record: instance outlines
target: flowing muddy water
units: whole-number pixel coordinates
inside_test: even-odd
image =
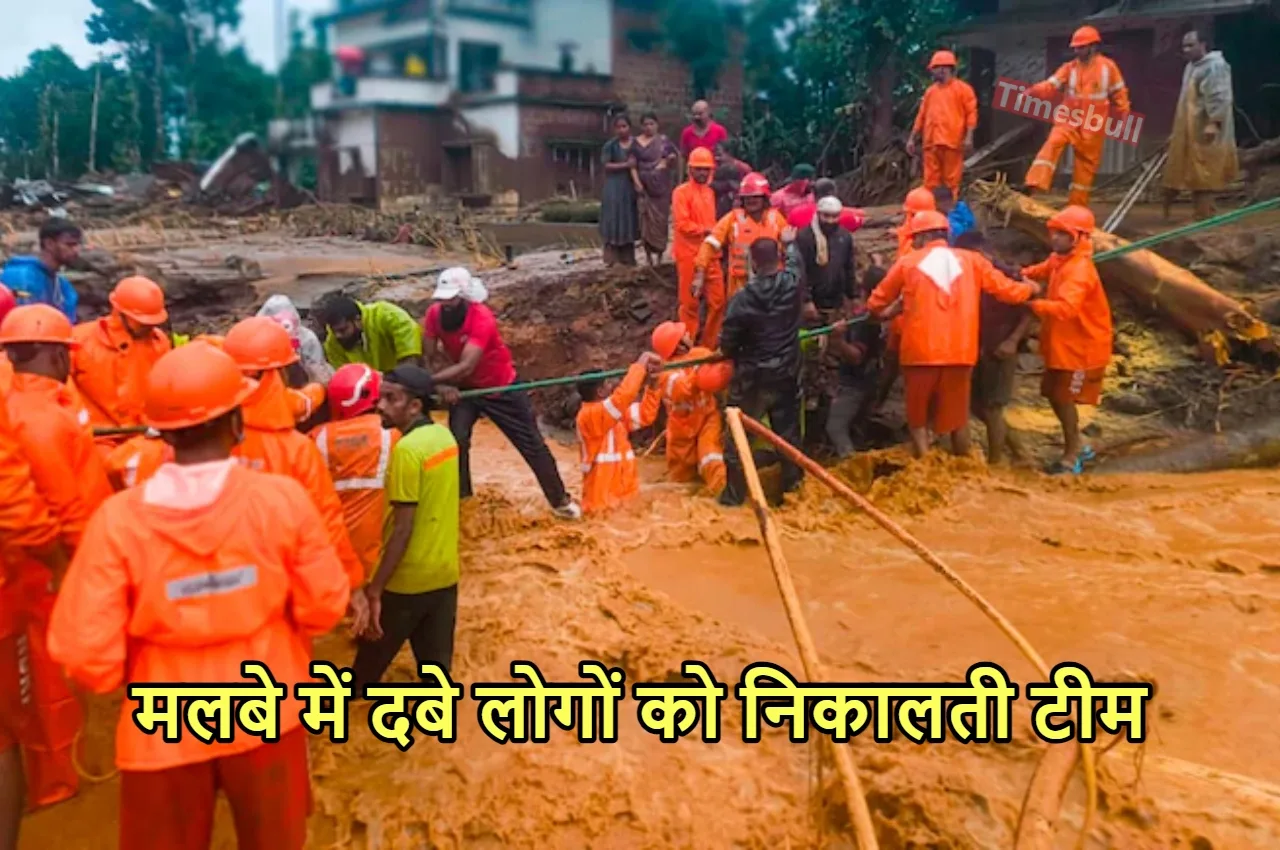
[[[1280,521],[1272,508],[1280,489],[1274,473],[1238,471],[1191,476],[1119,476],[1070,482],[1012,473],[987,473],[978,463],[935,456],[914,465],[894,450],[854,461],[839,471],[940,555],[1017,624],[1049,661],[1081,661],[1100,679],[1143,678],[1157,684],[1146,747],[1120,745],[1101,758],[1102,796],[1090,847],[1248,848],[1280,845],[1280,730],[1270,721],[1280,698]],[[739,704],[730,697],[722,712],[722,742],[663,744],[636,726],[633,701],[621,702],[617,744],[582,744],[554,727],[549,745],[496,745],[479,731],[470,699],[459,705],[456,744],[419,740],[406,754],[369,736],[364,708],[353,709],[349,743],[312,742],[315,803],[310,846],[381,850],[428,847],[852,847],[840,790],[829,755],[815,743],[791,744],[781,730],[769,730],[759,745],[742,744]],[[801,670],[750,510],[725,511],[690,488],[663,483],[661,460],[644,462],[645,489],[634,506],[603,519],[567,525],[550,520],[529,471],[499,434],[482,425],[472,454],[480,493],[464,509],[464,568],[454,676],[465,684],[508,680],[511,660],[531,660],[552,680],[574,679],[578,660],[598,659],[625,669],[629,682],[676,680],[684,659],[703,659],[731,686],[747,663],[767,659]],[[777,514],[797,586],[829,676],[848,681],[958,681],[975,661],[998,661],[1019,684],[1035,680],[1031,668],[977,611],[894,540],[811,482]],[[1031,733],[1022,701],[1009,745],[851,743],[883,847],[1010,847],[1024,790],[1044,746]],[[116,785],[112,781],[27,820],[22,850],[115,847]],[[110,701],[96,701],[84,757],[94,769],[110,763]],[[1084,811],[1078,776],[1065,802],[1056,846],[1070,847]],[[352,657],[349,639],[332,635],[318,642],[317,653],[344,662]],[[578,483],[573,448],[555,446],[570,486]],[[221,812],[215,847],[234,847],[228,813]],[[414,665],[406,648],[388,678],[408,681]]]

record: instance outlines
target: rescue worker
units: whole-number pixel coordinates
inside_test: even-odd
[[[123,278],[114,288],[109,297],[112,311],[108,316],[75,326],[76,347],[73,355],[72,379],[88,411],[92,427],[117,428],[141,425],[147,376],[158,359],[172,348],[170,340],[160,328],[168,319],[163,290],[155,283],[144,277]],[[111,447],[123,442],[125,437],[99,437],[99,445]]]
[[[714,190],[709,186],[715,163],[712,153],[703,147],[697,147],[690,155],[688,163],[689,179],[675,189],[672,196],[672,211],[674,242],[672,252],[677,271],[679,306],[679,319],[690,331],[691,335],[697,336],[700,322],[700,300],[693,292],[696,259],[699,249],[716,223]],[[704,288],[707,305],[707,323],[703,330],[704,342],[710,334],[717,334],[724,307],[724,282],[717,265]]]
[[[399,438],[399,432],[383,426],[376,409],[381,390],[382,374],[363,364],[347,364],[336,371],[328,386],[329,422],[313,431],[310,435],[326,462],[344,512],[345,520],[352,544],[364,567],[365,575],[370,578],[377,567],[382,545],[383,522],[386,510],[384,483],[395,443]]]
[[[788,245],[785,266],[781,262],[779,241],[765,236],[750,245],[750,258],[754,274],[749,284],[730,300],[721,337],[721,350],[733,363],[733,378],[727,403],[755,419],[767,414],[772,430],[797,448],[801,444],[800,415],[800,386],[801,346],[799,337],[804,301],[801,261],[792,243],[796,233],[788,227],[780,233],[782,243]],[[733,439],[725,442],[726,486],[718,499],[721,505],[738,506],[745,501],[746,485],[743,468]],[[782,491],[789,492],[800,486],[803,474],[799,467],[784,458],[782,468]]]
[[[1048,220],[1052,253],[1043,263],[1021,269],[1024,277],[1048,283],[1044,298],[1029,305],[1041,321],[1040,348],[1046,367],[1041,388],[1062,426],[1064,441],[1063,457],[1045,469],[1051,474],[1079,474],[1094,455],[1092,448],[1081,444],[1077,405],[1098,405],[1102,383],[1112,353],[1112,322],[1108,300],[1093,261],[1092,233],[1096,225],[1092,212],[1085,207],[1069,206]]]
[[[915,215],[920,212],[937,210],[935,195],[930,189],[923,187],[916,187],[908,192],[904,200],[903,209],[903,220],[896,230],[897,242],[898,247],[897,258],[901,258],[914,250],[912,230],[912,221]]]
[[[249,378],[257,380],[254,391],[242,401],[243,437],[232,454],[252,469],[288,476],[301,483],[311,497],[323,520],[331,542],[354,590],[365,583],[364,567],[352,546],[341,504],[323,457],[314,443],[295,429],[295,418],[290,406],[281,370],[298,359],[286,332],[279,324],[265,317],[250,317],[233,326],[226,336],[223,349]],[[352,593],[353,632],[358,634],[364,631],[367,613],[364,594]]]
[[[403,435],[393,450],[386,478],[387,513],[381,557],[377,570],[365,591],[370,613],[370,632],[358,646],[353,666],[356,688],[378,682],[405,642],[409,642],[418,664],[437,663],[447,674],[452,662],[460,570],[459,544],[460,520],[458,446],[449,429],[430,420],[434,384],[425,368],[401,365],[385,375],[377,408],[384,428],[397,428]]]
[[[582,404],[576,418],[583,482],[582,507],[584,514],[594,514],[620,506],[637,494],[639,489],[636,459],[630,440],[630,432],[642,428],[640,397],[647,379],[657,373],[661,366],[661,357],[652,352],[645,352],[634,363],[620,382],[595,379],[582,380],[576,385]]]
[[[176,743],[141,730],[127,701],[116,729],[116,762],[121,772],[119,846],[133,850],[204,850],[210,846],[218,790],[227,794],[240,847],[302,850],[310,801],[307,736],[298,716],[306,704],[293,696],[295,683],[310,683],[310,640],[334,628],[348,602],[349,584],[314,504],[297,481],[244,468],[231,457],[245,430],[240,406],[256,389],[224,352],[193,342],[161,357],[148,379],[144,415],[146,424],[162,432],[176,456],[143,485],[111,496],[93,517],[60,590],[49,631],[50,652],[72,678],[94,693],[105,694],[134,683],[180,682],[187,687],[207,685],[215,695],[226,683],[243,681],[245,660],[259,661],[284,688],[278,715],[279,740],[268,744],[256,735],[236,734],[233,741],[205,743],[186,731]]]
[[[113,488],[117,491],[129,488],[147,480],[164,464],[173,460],[173,449],[161,439],[161,434],[153,429],[148,429],[145,433],[134,436],[109,451],[105,459],[108,478]]]
[[[725,293],[728,301],[746,284],[750,272],[749,259],[749,248],[757,239],[770,238],[777,241],[787,225],[784,215],[769,206],[769,182],[760,173],[752,173],[743,178],[739,191],[740,209],[734,209],[720,219],[705,240],[696,258],[693,293],[700,298],[711,266],[719,262],[721,256],[728,256],[728,266]],[[703,340],[710,347],[719,337],[704,333]]]
[[[420,327],[403,308],[389,302],[379,301],[363,304],[338,291],[325,296],[317,306],[317,314],[326,331],[323,347],[328,361],[335,369],[349,363],[363,363],[385,373],[398,365],[419,364],[422,356],[422,333]]]
[[[708,491],[718,496],[726,484],[721,419],[714,393],[701,390],[699,380],[700,373],[715,363],[665,371],[645,394],[641,411],[642,428],[655,422],[660,406],[665,403],[667,414],[666,441],[667,475],[672,482],[687,482],[701,478]],[[698,360],[709,357],[715,352],[705,347],[693,347],[684,323],[666,322],[656,327],[651,338],[651,348],[664,361]]]
[[[1181,190],[1191,191],[1196,221],[1214,215],[1214,193],[1223,189],[1240,175],[1234,125],[1234,110],[1231,69],[1220,51],[1210,51],[1203,37],[1195,30],[1190,30],[1182,38],[1182,54],[1187,59],[1170,139],[1169,159],[1164,169],[1164,212],[1166,220],[1170,217],[1172,204]]]
[[[32,676],[31,636],[45,633],[28,622],[24,583],[19,580],[20,570],[25,561],[34,560],[58,576],[66,566],[66,552],[61,542],[59,525],[36,488],[26,457],[8,421],[7,406],[0,403],[0,849],[16,850],[27,789],[21,745],[29,743],[33,729],[34,695],[37,685]]]
[[[1049,190],[1064,147],[1073,148],[1074,164],[1068,199],[1070,205],[1088,206],[1096,172],[1101,162],[1104,142],[1110,125],[1119,126],[1130,111],[1129,93],[1117,63],[1100,52],[1101,36],[1093,26],[1083,26],[1076,30],[1069,42],[1077,57],[1062,65],[1050,78],[1027,89],[1023,96],[1048,99],[1061,94],[1066,110],[1053,109],[1054,126],[1027,173],[1025,182],[1028,193]],[[1080,111],[1080,126],[1072,126],[1072,114],[1076,110]],[[1114,122],[1107,120],[1112,108],[1118,114]]]
[[[1004,303],[1023,303],[1040,291],[1036,284],[1014,282],[999,272],[982,255],[948,247],[948,221],[940,212],[918,212],[911,221],[916,250],[897,260],[869,298],[868,310],[883,319],[902,297],[903,335],[899,358],[904,375],[907,419],[915,457],[922,457],[929,448],[929,426],[931,421],[936,434],[950,435],[953,454],[966,455],[970,447],[968,427],[972,372],[978,353],[980,292],[987,291]]]
[[[482,282],[463,267],[454,267],[441,273],[424,320],[427,356],[433,365],[445,364],[431,375],[444,402],[450,406],[449,427],[459,445],[461,498],[471,497],[470,444],[475,423],[482,415],[487,417],[517,449],[538,480],[541,489],[557,518],[579,520],[582,510],[566,490],[555,461],[539,429],[532,401],[525,390],[462,398],[458,387],[472,390],[504,388],[517,382],[517,374],[510,350],[504,342],[495,315],[484,303],[488,293]]]
[[[0,281],[13,292],[20,304],[44,303],[60,311],[74,324],[77,320],[78,294],[73,286],[59,271],[77,261],[83,236],[80,228],[68,220],[50,217],[40,228],[37,237],[38,253],[33,256],[14,256],[6,262],[0,274]]]
[[[887,313],[894,317],[883,323],[884,331],[883,362],[875,406],[883,405],[899,376],[899,354],[902,340],[903,320],[900,309],[896,308]],[[907,193],[903,206],[903,222],[896,228],[897,245],[897,260],[905,257],[914,249],[911,229],[913,217],[918,213],[937,210],[934,193],[923,187],[916,187]]]
[[[955,197],[959,196],[965,156],[973,151],[973,138],[977,123],[977,100],[973,87],[956,76],[956,57],[951,51],[941,50],[933,54],[928,67],[934,81],[923,95],[906,148],[908,155],[914,157],[919,146],[923,143],[923,179],[925,188],[931,190],[941,186],[947,186]]]

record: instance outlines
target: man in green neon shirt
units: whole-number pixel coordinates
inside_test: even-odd
[[[404,309],[392,303],[380,301],[362,304],[342,293],[330,293],[317,306],[317,314],[327,331],[324,343],[324,350],[327,361],[336,368],[351,363],[364,364],[386,373],[400,365],[419,365],[422,353],[422,329]]]

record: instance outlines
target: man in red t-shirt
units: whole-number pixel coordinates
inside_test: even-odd
[[[432,377],[444,401],[450,406],[449,426],[459,446],[460,497],[468,498],[472,493],[469,459],[470,438],[476,421],[483,415],[490,419],[511,441],[533,471],[556,516],[567,519],[581,518],[581,508],[567,493],[554,460],[538,428],[536,417],[529,394],[521,391],[461,399],[458,389],[480,389],[504,387],[516,382],[517,376],[511,353],[503,341],[493,312],[482,303],[487,299],[487,288],[465,268],[455,267],[444,271],[437,280],[433,303],[424,317],[423,351],[431,365],[446,361],[450,364],[434,371]]]
[[[712,118],[709,105],[705,100],[698,100],[691,106],[692,122],[684,128],[680,136],[680,150],[686,161],[694,149],[701,147],[714,152],[717,145],[728,140],[729,136],[727,129]]]
[[[825,197],[832,197],[836,195],[836,182],[830,178],[821,178],[813,183],[814,200],[795,207],[787,216],[787,223],[798,230],[810,227],[817,210],[817,203]],[[866,223],[866,216],[863,210],[845,206],[840,214],[839,225],[849,232],[855,232]]]

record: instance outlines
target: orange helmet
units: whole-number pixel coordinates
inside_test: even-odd
[[[163,290],[154,282],[147,278],[138,275],[121,280],[112,291],[109,297],[110,303],[119,313],[145,325],[156,326],[164,323],[168,318]]]
[[[762,196],[768,196],[770,192],[770,186],[767,179],[761,174],[757,172],[750,172],[742,179],[739,190],[739,197]]]
[[[665,360],[670,359],[675,353],[681,342],[685,339],[687,332],[686,324],[679,322],[664,322],[656,327],[652,334],[651,341],[652,350]]]
[[[7,316],[9,312],[17,306],[16,299],[11,290],[0,284],[0,323]]]
[[[950,67],[954,68],[957,64],[956,57],[953,52],[946,50],[939,50],[933,54],[927,68],[931,70],[938,67]]]
[[[1070,43],[1070,47],[1075,48],[1101,43],[1102,39],[1097,29],[1091,26],[1086,26],[1079,27],[1073,34]]]
[[[328,401],[331,413],[335,420],[347,419],[367,412],[375,406],[380,395],[382,378],[381,373],[364,364],[351,363],[343,366],[335,372],[328,385]]]
[[[144,424],[159,431],[190,428],[215,419],[238,407],[256,388],[256,382],[245,378],[233,359],[223,352],[207,344],[194,342],[167,352],[156,362],[148,376],[144,413]]]
[[[0,344],[19,343],[51,343],[75,346],[71,323],[62,312],[46,304],[33,304],[13,308],[0,324]]]
[[[203,342],[219,349],[224,349],[225,337],[214,334],[201,334],[194,337],[191,342]]]
[[[1047,223],[1048,228],[1064,231],[1077,236],[1086,236],[1091,234],[1096,225],[1096,218],[1089,208],[1077,205],[1070,205],[1051,217]]]
[[[938,212],[925,210],[917,213],[911,218],[910,232],[913,236],[922,233],[934,231],[949,231],[949,223],[947,217]]]
[[[695,382],[699,390],[713,394],[721,392],[727,388],[731,382],[733,375],[733,365],[731,361],[725,360],[713,363],[704,364],[698,367],[695,374]]]
[[[922,186],[911,190],[907,195],[904,201],[904,212],[909,214],[919,212],[936,210],[936,201],[931,191]]]
[[[243,371],[254,372],[282,368],[298,361],[299,357],[293,346],[288,332],[278,323],[269,317],[255,316],[243,320],[232,327],[225,337],[223,350],[230,355]]]
[[[714,156],[709,150],[703,147],[699,147],[692,151],[688,160],[688,168],[707,168],[712,169],[716,167]]]

